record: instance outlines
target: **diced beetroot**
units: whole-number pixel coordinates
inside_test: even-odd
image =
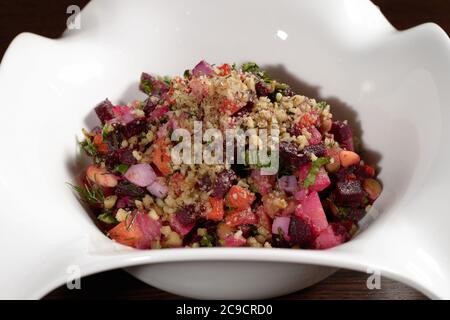
[[[254,184],[257,189],[257,190],[261,195],[265,195],[269,193],[273,188],[276,179],[275,175],[261,175],[261,170],[259,169],[253,169],[251,173],[251,177]]]
[[[323,190],[328,187],[331,183],[331,182],[328,175],[326,171],[323,167],[321,167],[318,174],[317,175],[314,183],[310,188],[310,190],[319,192]]]
[[[136,216],[136,224],[140,227],[143,237],[142,241],[138,244],[137,248],[141,248],[143,249],[148,248],[151,241],[159,239],[161,234],[160,230],[161,226],[160,222],[149,217],[146,212],[139,212]]]
[[[172,215],[172,217],[170,221],[170,225],[172,229],[182,236],[186,235],[187,234],[191,231],[195,224],[194,222],[193,222],[189,224],[183,224],[180,220],[178,215]]]
[[[326,249],[334,247],[344,242],[344,238],[340,235],[336,235],[334,231],[332,226],[331,225],[327,227],[327,228],[320,232],[320,233],[317,237],[314,242],[314,247],[317,249]]]
[[[135,118],[131,110],[131,108],[125,105],[126,106],[113,106],[112,111],[114,115],[114,117],[113,121],[115,121],[123,124],[127,124],[134,120]]]
[[[106,155],[105,160],[105,164],[108,169],[112,171],[113,170],[120,164],[132,165],[136,163],[137,161],[134,157],[132,153],[132,150],[128,149],[118,149]]]
[[[108,121],[114,118],[114,115],[112,110],[113,106],[111,102],[107,99],[98,104],[94,109],[96,113],[102,124],[104,124]]]
[[[200,190],[206,192],[210,191],[212,188],[213,184],[211,180],[211,178],[209,174],[206,174],[199,178],[198,182],[197,180],[197,185]]]
[[[158,106],[150,113],[149,118],[149,120],[158,120],[168,113],[170,110],[168,106]]]
[[[337,182],[335,191],[336,201],[339,205],[348,206],[357,206],[361,204],[365,195],[360,180],[350,180],[346,180]]]
[[[318,143],[320,143],[322,139],[322,134],[321,136],[320,130],[319,132],[315,126],[312,126],[308,129],[309,133],[310,131],[311,137],[308,141],[310,145],[320,144]]]
[[[232,169],[228,169],[223,171],[218,174],[215,181],[213,185],[213,191],[212,196],[216,197],[217,198],[223,198],[228,191],[231,187],[233,183],[237,178],[237,177],[233,170]]]
[[[361,220],[365,215],[365,213],[366,213],[364,208],[349,207],[348,209],[347,218],[354,222],[357,222]]]
[[[323,230],[327,228],[328,222],[317,192],[314,191],[309,194],[298,206],[295,212],[295,215],[302,219],[312,227],[313,235],[316,236]]]
[[[143,109],[143,110],[146,116],[150,116],[151,112],[155,109],[157,105],[158,99],[150,97],[145,101],[145,105]]]
[[[351,237],[348,231],[349,230],[349,224],[347,223],[340,222],[338,223],[330,223],[330,225],[332,228],[334,232],[334,233],[337,237],[341,237],[343,243],[344,242],[349,241]]]
[[[120,129],[121,132],[123,136],[127,139],[131,138],[132,136],[140,134],[141,132],[145,132],[147,129],[147,122],[144,120],[138,119],[136,119],[128,123]]]
[[[309,172],[311,167],[311,163],[307,163],[307,164],[302,165],[298,170],[297,174],[299,181],[300,182],[304,181],[306,178]]]
[[[258,224],[263,227],[268,231],[271,231],[272,227],[272,221],[265,211],[264,210],[263,206],[260,206],[256,211],[256,215],[258,219]]]
[[[255,85],[255,87],[256,93],[258,97],[262,97],[262,96],[266,97],[269,95],[270,91],[269,87],[262,81],[258,81]]]
[[[307,163],[310,161],[309,157],[300,152],[295,144],[291,142],[282,141],[279,145],[279,154],[280,162],[284,165],[298,167]]]
[[[246,105],[233,114],[232,116],[236,118],[241,118],[245,116],[246,116],[252,112],[254,105],[254,103],[250,101],[246,103]]]
[[[299,245],[302,247],[310,247],[313,240],[311,226],[302,219],[296,216],[292,216],[290,220],[289,231],[290,242],[294,245]]]
[[[133,208],[135,207],[135,203],[133,199],[132,198],[128,196],[124,196],[117,201],[116,206],[118,209],[121,208]]]
[[[291,175],[289,176],[283,176],[278,179],[278,185],[280,189],[290,194],[294,194],[298,189],[299,188],[297,180],[295,176]]]
[[[177,211],[176,215],[177,219],[182,225],[187,226],[192,224],[196,221],[197,217],[197,213],[194,205],[187,205]]]
[[[349,125],[343,122],[339,121],[333,121],[331,129],[329,133],[330,133],[334,135],[334,139],[338,142],[344,147],[348,150],[352,151],[354,150],[353,145],[353,134]]]
[[[277,217],[273,220],[272,229],[272,234],[280,234],[280,229],[282,233],[285,239],[285,240],[289,241],[290,240],[289,233],[289,227],[291,219],[291,217],[288,216],[284,217]]]
[[[139,88],[141,91],[149,95],[156,95],[158,96],[162,95],[168,91],[169,89],[168,85],[163,81],[157,79],[149,74],[145,73],[142,73],[141,76]]]
[[[308,155],[313,154],[317,157],[322,157],[327,153],[327,149],[324,143],[319,143],[315,144],[306,146],[303,150],[303,153]]]
[[[127,181],[123,180],[120,180],[115,190],[115,194],[119,197],[123,197],[127,196],[132,197],[143,197],[146,193],[145,189],[135,185]]]
[[[136,163],[137,161],[135,157],[133,155],[132,150],[128,149],[121,149],[119,155],[119,157],[120,163],[128,165],[132,165]]]
[[[246,239],[242,236],[229,235],[224,239],[224,243],[223,246],[228,247],[237,247],[242,246],[246,244]]]

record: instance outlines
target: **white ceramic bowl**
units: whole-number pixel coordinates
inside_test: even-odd
[[[337,268],[348,268],[365,272],[368,268],[412,286],[432,298],[450,298],[450,210],[448,204],[450,185],[450,40],[437,25],[427,24],[402,32],[396,31],[369,0],[253,1],[144,1],[94,0],[81,12],[81,30],[68,30],[60,40],[52,40],[31,34],[21,34],[13,41],[0,66],[0,96],[2,115],[0,130],[2,141],[0,163],[0,244],[0,298],[39,298],[66,281],[75,265],[83,276],[109,269],[127,267],[130,273],[150,284],[173,293],[196,298],[266,298],[289,293],[313,284],[329,275]],[[125,101],[138,97],[137,80],[142,70],[158,74],[179,74],[203,58],[213,63],[255,61],[306,95],[318,96],[331,102],[337,117],[350,119],[361,135],[370,156],[380,164],[384,192],[374,207],[382,214],[371,226],[350,242],[327,251],[237,248],[180,249],[145,251],[133,250],[110,241],[94,225],[66,184],[83,166],[76,162],[78,150],[75,137],[81,127],[93,127],[92,107],[107,96],[114,102]]]

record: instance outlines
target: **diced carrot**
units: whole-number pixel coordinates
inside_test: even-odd
[[[221,74],[220,75],[222,76],[226,76],[230,74],[231,72],[231,68],[229,64],[224,64],[220,66],[217,68],[221,70]]]
[[[97,134],[94,136],[93,143],[94,145],[98,145],[102,143],[103,141],[102,135],[101,134]]]
[[[244,224],[256,224],[258,223],[258,219],[255,213],[252,212],[250,208],[246,208],[248,209],[241,210],[237,209],[232,211],[228,213],[227,214],[225,218],[225,222],[228,226],[235,227]]]
[[[167,146],[163,139],[160,139],[156,141],[154,145],[155,149],[153,151],[152,156],[152,160],[162,174],[165,175],[172,173],[172,169],[170,165],[171,159],[171,157],[167,149]]]
[[[227,204],[230,208],[241,209],[245,209],[249,208],[255,199],[255,195],[247,189],[236,185],[231,187],[226,196],[226,200]]]
[[[99,153],[104,154],[108,153],[109,149],[107,144],[103,142],[103,139],[102,134],[98,134],[94,136],[93,143]]]
[[[231,115],[233,114],[242,108],[243,107],[239,105],[232,101],[227,99],[226,101],[225,99],[220,107],[220,111],[229,115]]]
[[[212,220],[219,221],[223,219],[224,213],[224,200],[213,197],[209,197],[209,202],[211,206],[211,211],[207,211],[207,219]]]
[[[296,125],[300,128],[307,128],[317,124],[317,116],[313,114],[309,113],[305,113],[300,119],[299,123]]]
[[[136,248],[144,235],[136,223],[132,223],[131,218],[121,222],[113,228],[108,232],[108,236],[112,239],[124,245],[130,246]]]
[[[179,172],[176,172],[170,177],[169,181],[169,185],[172,190],[174,190],[174,192],[178,197],[182,192],[182,184],[184,180],[184,175]]]

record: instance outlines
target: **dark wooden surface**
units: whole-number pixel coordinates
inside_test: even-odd
[[[21,32],[27,31],[56,39],[65,29],[67,16],[66,9],[70,4],[76,4],[82,7],[89,1],[83,0],[0,0],[0,59],[13,38]],[[403,284],[383,278],[381,282],[381,290],[367,290],[366,282],[368,275],[352,271],[342,270],[324,281],[312,287],[284,297],[282,299],[425,299],[423,295]],[[87,277],[81,280],[81,290],[69,290],[64,286],[55,290],[45,297],[45,299],[174,299],[178,297],[149,286],[137,280],[121,270],[116,270]],[[426,22],[436,22],[450,35],[450,0],[373,0],[396,28],[402,30]]]

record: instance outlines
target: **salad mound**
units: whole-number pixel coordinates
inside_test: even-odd
[[[83,129],[84,138],[79,145],[92,160],[79,184],[73,187],[92,210],[102,230],[112,239],[122,244],[140,249],[150,249],[180,247],[275,247],[309,249],[327,249],[348,241],[358,229],[358,223],[381,193],[381,187],[374,168],[361,160],[350,126],[346,121],[334,120],[328,104],[294,93],[288,85],[274,80],[254,63],[246,63],[241,66],[226,64],[215,66],[202,61],[181,76],[161,78],[143,72],[139,88],[148,96],[143,101],[137,100],[125,105],[115,105],[107,99],[96,106],[95,111],[102,124],[89,131]],[[181,163],[172,160],[171,152],[180,141],[171,139],[175,130],[183,129],[193,136],[196,123],[200,123],[204,129],[216,128],[223,132],[229,129],[270,129],[276,125],[279,130],[278,156],[279,169],[269,174],[263,172],[268,163],[238,163],[223,161],[212,165],[205,162]],[[204,138],[201,142],[206,148],[212,141]]]

